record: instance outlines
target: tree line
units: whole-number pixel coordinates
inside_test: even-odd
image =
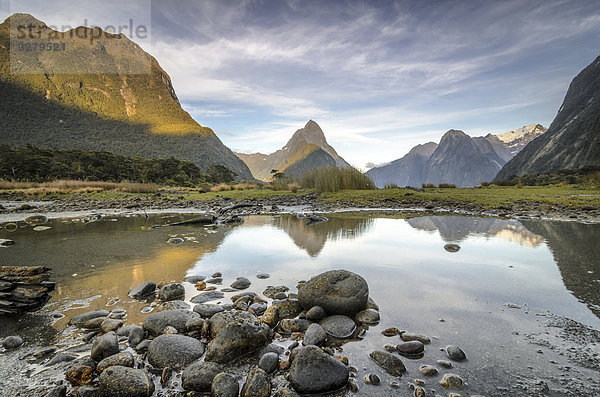
[[[233,181],[237,174],[222,165],[213,164],[204,172],[191,161],[168,158],[151,159],[138,156],[125,156],[104,152],[80,150],[58,150],[39,148],[29,144],[15,149],[3,143],[0,147],[0,179],[11,181],[45,182],[64,179],[118,182],[126,181],[178,186],[195,186],[206,183],[220,183]]]

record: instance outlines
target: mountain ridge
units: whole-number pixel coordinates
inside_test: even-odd
[[[381,167],[375,167],[368,171],[367,175],[371,177],[379,188],[389,184],[396,184],[400,186],[419,186],[425,183],[441,184],[440,183],[454,184],[461,187],[474,186],[492,180],[498,172],[516,153],[523,148],[524,142],[529,142],[542,134],[545,129],[539,124],[532,124],[532,128],[523,127],[522,131],[514,130],[507,133],[497,135],[491,134],[479,137],[472,137],[459,130],[450,130],[445,133],[438,144],[431,142],[413,147],[405,156]],[[428,144],[428,149],[417,156],[414,151]]]
[[[247,154],[243,153],[235,153],[250,169],[255,178],[265,181],[269,181],[273,175],[273,171],[286,173],[286,175],[298,177],[304,173],[313,169],[330,166],[336,166],[340,168],[347,168],[351,167],[335,150],[327,141],[324,133],[316,122],[310,119],[304,127],[297,130],[282,148],[270,154],[254,153]]]
[[[600,166],[600,96],[596,94],[600,91],[600,55],[575,77],[570,84],[562,104],[546,133],[531,142],[502,168],[495,178],[499,180],[527,174],[537,174],[557,171],[563,169],[574,169],[589,166]]]
[[[0,24],[0,84],[3,94],[0,100],[0,126],[5,142],[13,147],[30,143],[37,146],[58,149],[77,149],[107,151],[122,155],[139,155],[151,158],[170,157],[192,161],[203,170],[214,164],[222,164],[236,173],[240,179],[253,179],[249,168],[227,148],[210,128],[201,126],[181,107],[169,75],[160,66],[157,60],[126,37],[107,34],[92,43],[69,33],[88,28],[80,27],[64,32],[54,31],[29,14],[15,14]],[[59,34],[65,36],[65,51],[39,53],[31,52],[16,58],[20,63],[11,61],[9,49],[18,32],[14,27],[22,23],[36,23],[35,29],[44,35]],[[149,65],[148,74],[124,74],[125,66],[136,63]],[[58,73],[71,65],[91,73],[71,74]],[[40,74],[36,68],[42,68],[45,72]]]

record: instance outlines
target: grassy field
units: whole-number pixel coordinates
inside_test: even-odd
[[[404,188],[369,190],[342,190],[337,192],[316,194],[322,203],[347,207],[355,205],[379,207],[412,206],[423,206],[430,204],[438,207],[463,206],[473,205],[487,209],[495,209],[516,204],[528,204],[535,203],[541,206],[562,206],[575,209],[591,206],[600,209],[600,187],[589,185],[565,185],[561,186],[495,186],[475,188],[442,188],[410,189]],[[162,198],[176,198],[186,200],[211,201],[226,197],[236,200],[247,200],[265,198],[276,196],[293,196],[316,192],[312,189],[305,189],[297,191],[248,188],[239,187],[233,190],[202,192],[193,188],[173,188],[165,187],[159,188],[155,185],[122,183],[118,184],[91,182],[77,182],[62,181],[46,184],[29,184],[4,186],[0,185],[0,192],[18,192],[42,198],[52,195],[57,197],[78,194],[86,198],[101,199],[130,198],[140,195],[160,192]]]
[[[332,203],[347,201],[365,205],[370,203],[391,200],[396,200],[408,203],[417,203],[424,204],[432,202],[439,206],[457,204],[463,205],[471,203],[489,209],[497,208],[508,205],[523,203],[537,203],[551,205],[562,205],[572,208],[580,208],[586,206],[592,206],[600,208],[600,188],[591,186],[530,186],[520,187],[512,186],[502,187],[498,186],[477,188],[452,188],[448,189],[430,188],[419,191],[401,188],[397,189],[369,190],[349,190],[323,194],[324,201]]]

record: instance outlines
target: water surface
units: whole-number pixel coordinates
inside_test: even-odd
[[[139,311],[147,304],[128,299],[127,292],[134,286],[148,280],[159,282],[182,281],[185,276],[224,273],[224,288],[239,276],[248,277],[253,283],[251,290],[259,293],[268,285],[287,285],[294,291],[297,282],[331,269],[347,269],[362,275],[368,282],[371,296],[379,305],[382,319],[379,325],[370,328],[365,339],[344,345],[344,352],[359,370],[359,380],[368,372],[377,372],[383,380],[381,387],[361,385],[360,395],[386,395],[393,392],[387,385],[391,378],[370,362],[367,353],[400,342],[399,338],[384,338],[379,331],[390,326],[431,336],[433,340],[422,360],[404,360],[408,370],[401,383],[400,395],[410,394],[405,384],[415,378],[422,378],[417,367],[446,357],[441,349],[449,344],[459,345],[467,352],[468,360],[452,369],[468,383],[464,394],[509,395],[533,395],[540,381],[548,384],[548,395],[569,395],[578,385],[565,385],[565,379],[578,378],[587,388],[580,389],[579,395],[586,395],[597,386],[598,344],[570,340],[561,319],[567,318],[577,322],[583,333],[600,329],[600,226],[575,223],[436,216],[399,219],[345,213],[331,215],[328,222],[312,225],[293,216],[250,216],[239,226],[184,226],[153,229],[149,226],[192,217],[182,214],[120,217],[112,216],[93,221],[62,219],[49,221],[50,230],[37,232],[24,224],[15,232],[0,231],[0,237],[17,241],[15,246],[0,249],[0,263],[25,265],[44,264],[53,268],[58,290],[45,310],[63,313],[66,317],[51,325],[54,332],[40,332],[38,315],[23,316],[18,320],[0,320],[0,337],[16,332],[40,336],[40,343],[51,341],[73,315],[92,309],[122,307],[128,310],[127,322],[140,322],[146,316]],[[584,365],[567,352],[571,348],[591,351],[592,361]],[[437,384],[440,376],[426,380],[427,389],[446,394]],[[457,243],[462,247],[458,253],[447,252],[443,246],[448,243]],[[169,237],[182,237],[186,241],[179,245],[167,244]],[[187,283],[187,300],[197,292]],[[268,280],[256,279],[257,273],[270,273]]]

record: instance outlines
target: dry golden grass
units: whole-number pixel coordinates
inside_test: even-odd
[[[59,193],[64,192],[87,193],[110,190],[137,193],[153,193],[158,192],[158,185],[151,183],[138,183],[125,181],[118,183],[112,182],[90,181],[64,180],[59,180],[55,181],[39,183],[35,182],[18,182],[0,181],[0,191],[15,191],[32,194],[39,193]]]
[[[210,191],[213,192],[218,192],[232,190],[231,186],[227,184],[221,183],[223,184],[216,185],[210,188]]]
[[[290,183],[287,185],[287,189],[293,193],[297,193],[298,191],[301,187],[298,183]]]

